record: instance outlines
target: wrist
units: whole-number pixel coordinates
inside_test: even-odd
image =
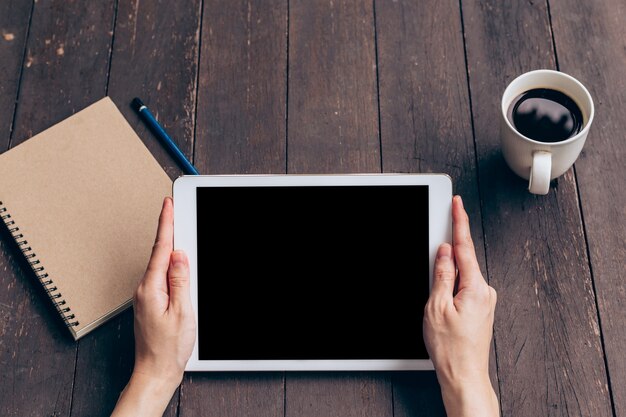
[[[146,374],[138,370],[134,370],[128,383],[134,386],[142,387],[146,394],[161,397],[166,396],[171,397],[178,386],[179,386],[182,379],[182,375],[178,376],[155,376],[148,374]]]
[[[120,396],[113,416],[139,415],[146,416],[162,416],[173,394],[180,383],[180,379],[173,380],[166,378],[159,378],[134,370],[127,385]]]
[[[490,417],[494,417],[499,416],[499,404],[488,374],[484,374],[475,378],[455,379],[451,379],[440,381],[442,396],[446,411],[449,417],[479,416]]]

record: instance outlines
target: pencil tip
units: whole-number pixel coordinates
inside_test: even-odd
[[[144,104],[139,98],[135,97],[132,101],[131,106],[137,111],[139,111]]]

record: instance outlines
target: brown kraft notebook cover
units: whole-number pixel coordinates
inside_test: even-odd
[[[172,182],[110,99],[106,97],[83,110],[0,155],[0,215],[74,338],[78,339],[131,305],[135,286],[142,276],[149,260],[163,198],[171,193]]]

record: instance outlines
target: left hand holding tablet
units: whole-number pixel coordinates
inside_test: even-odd
[[[114,416],[135,415],[162,415],[172,395],[181,381],[185,367],[194,346],[196,331],[195,317],[192,309],[189,290],[189,267],[187,257],[183,251],[173,251],[173,202],[168,196],[164,201],[160,217],[157,235],[146,272],[135,293],[134,303],[135,335],[135,365],[130,381],[122,393],[113,414]]]

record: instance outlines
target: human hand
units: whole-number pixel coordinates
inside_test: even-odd
[[[134,296],[135,365],[130,381],[120,397],[113,413],[114,416],[131,415],[162,415],[172,395],[181,381],[185,366],[192,352],[195,340],[196,327],[189,291],[189,267],[186,255],[181,251],[173,251],[173,204],[171,198],[164,198],[157,234],[148,266],[144,276],[138,286]]]
[[[453,246],[446,243],[439,247],[435,264],[433,282],[430,297],[425,307],[424,324],[424,336],[426,347],[433,362],[442,391],[442,395],[448,416],[499,416],[499,406],[489,378],[489,355],[493,329],[494,315],[497,297],[494,289],[487,284],[482,275],[477,260],[470,232],[468,216],[464,209],[460,196],[455,196],[452,205],[453,229]]]

